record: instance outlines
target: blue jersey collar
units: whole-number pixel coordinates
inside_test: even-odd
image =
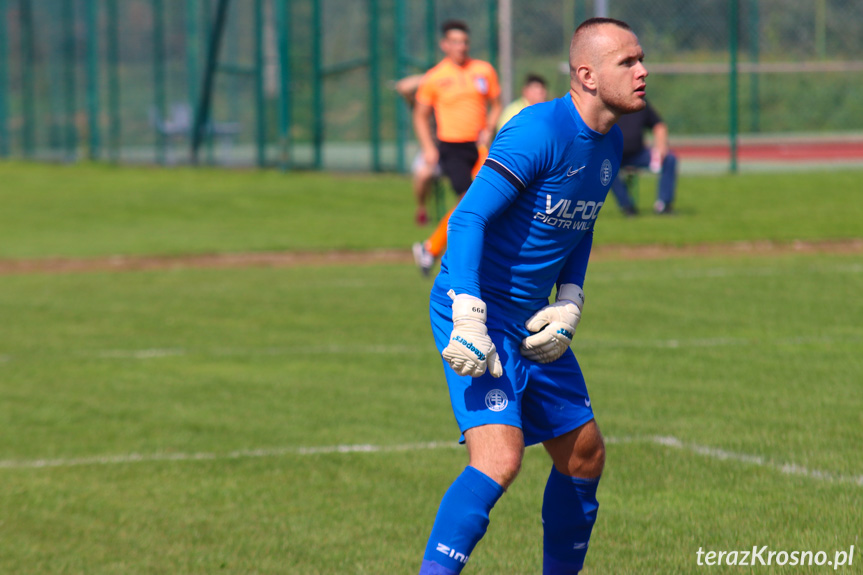
[[[584,122],[579,113],[569,92],[561,98],[565,100],[565,105],[570,112],[578,128],[579,132],[591,139],[597,140],[602,138],[606,135],[592,129]]]

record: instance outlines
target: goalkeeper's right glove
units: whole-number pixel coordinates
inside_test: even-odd
[[[479,377],[488,369],[493,377],[501,377],[503,370],[495,346],[488,334],[486,325],[487,313],[485,303],[478,298],[464,294],[456,295],[452,289],[447,294],[453,299],[452,316],[454,324],[449,343],[442,353],[443,357],[457,374]]]

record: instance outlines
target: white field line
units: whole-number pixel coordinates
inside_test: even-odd
[[[98,352],[95,355],[100,358],[107,359],[150,359],[166,357],[179,356],[187,355],[185,350],[173,348],[175,349],[153,349],[131,350],[109,350]]]
[[[341,454],[350,453],[393,453],[420,450],[430,450],[461,447],[455,442],[428,442],[385,446],[368,444],[307,447],[269,448],[233,451],[225,453],[209,453],[205,452],[195,453],[165,453],[116,455],[87,457],[26,460],[0,460],[0,469],[30,469],[100,465],[125,464],[147,462],[176,461],[209,461],[277,457],[292,455]]]
[[[614,282],[640,280],[656,280],[673,278],[680,279],[752,278],[762,277],[792,276],[801,273],[800,269],[777,267],[713,267],[701,269],[672,269],[659,271],[655,269],[622,271],[618,273],[610,272],[597,272],[589,275],[587,281],[591,283]],[[847,274],[856,274],[863,273],[863,264],[857,263],[842,264],[823,266],[810,266],[803,269],[807,272],[814,275]]]
[[[432,347],[424,345],[413,346],[403,345],[373,344],[362,345],[331,345],[287,347],[281,348],[226,348],[204,349],[160,348],[133,350],[111,350],[84,352],[71,352],[68,357],[125,360],[147,360],[187,356],[224,357],[336,355],[360,354],[365,355],[403,355],[431,353]],[[652,349],[704,348],[769,346],[853,343],[863,341],[863,336],[803,336],[772,338],[743,338],[737,337],[658,339],[633,339],[609,340],[584,338],[575,340],[574,349],[577,353],[579,349],[615,349],[619,348]],[[17,360],[14,355],[0,355],[0,363],[7,363]]]
[[[221,348],[206,350],[186,350],[179,348],[133,350],[107,350],[89,354],[85,353],[76,355],[83,356],[93,356],[105,359],[153,359],[176,356],[198,355],[222,357],[239,356],[325,355],[361,354],[370,355],[405,354],[426,352],[431,348],[427,346],[415,346],[376,344],[362,344],[358,345],[346,344],[329,344],[331,345],[287,347],[283,348]]]
[[[436,441],[430,442],[389,445],[377,445],[367,444],[277,448],[241,450],[224,453],[170,453],[136,454],[74,458],[23,460],[0,460],[0,469],[29,469],[58,468],[91,465],[108,465],[171,461],[177,462],[226,460],[277,457],[292,455],[303,456],[329,454],[374,453],[394,453],[424,450],[455,449],[461,447],[455,442]],[[807,468],[796,464],[776,462],[757,455],[732,452],[718,448],[688,443],[672,436],[642,436],[638,437],[605,438],[607,444],[646,443],[688,452],[712,459],[762,467],[787,475],[798,476],[818,481],[834,483],[849,483],[863,487],[863,476],[850,476],[827,471]]]
[[[622,438],[612,438],[606,439],[607,443],[647,442],[666,447],[689,452],[717,460],[753,465],[777,471],[783,474],[798,476],[825,482],[848,483],[863,487],[863,475],[856,476],[844,475],[827,471],[807,468],[796,464],[776,462],[757,455],[732,452],[718,448],[683,442],[677,438],[669,436],[648,436],[650,437]]]

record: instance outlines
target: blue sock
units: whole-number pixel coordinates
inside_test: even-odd
[[[567,575],[579,573],[583,566],[592,528],[595,522],[598,505],[596,495],[599,478],[584,479],[567,476],[552,468],[545,490],[542,511],[544,531],[544,552],[543,575]]]
[[[424,555],[419,575],[454,575],[460,573],[476,545],[485,533],[489,522],[489,512],[505,490],[487,475],[472,467],[468,466],[452,484],[442,499]]]

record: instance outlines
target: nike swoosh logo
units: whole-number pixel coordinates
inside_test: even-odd
[[[586,407],[590,407],[591,403],[589,399],[585,399],[584,402]]]
[[[583,166],[573,171],[570,166],[567,173],[567,177],[570,177],[578,173],[586,167],[587,166]]]

